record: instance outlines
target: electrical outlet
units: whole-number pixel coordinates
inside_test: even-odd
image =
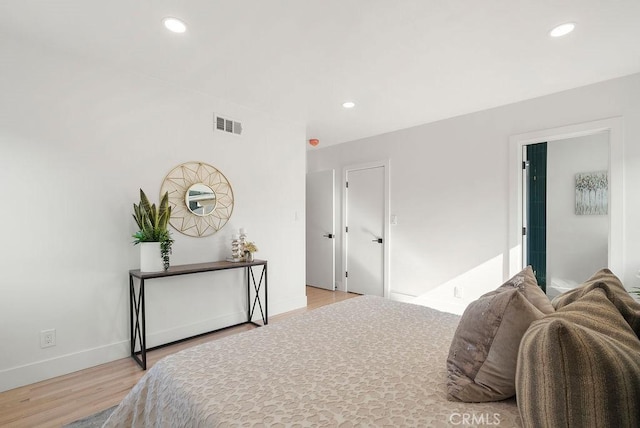
[[[47,329],[49,330],[44,330],[40,332],[40,347],[43,348],[51,347],[56,345],[56,330],[54,329]]]
[[[463,287],[459,286],[455,286],[454,289],[454,297],[457,298],[462,299],[464,294],[464,292]]]

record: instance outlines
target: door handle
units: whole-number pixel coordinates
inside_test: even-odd
[[[323,237],[330,238],[328,239],[333,239],[334,237],[334,235],[330,233],[328,234],[323,235]]]
[[[383,239],[381,238],[376,238],[378,239],[373,239],[372,242],[383,243]]]

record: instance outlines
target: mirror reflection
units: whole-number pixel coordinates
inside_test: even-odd
[[[200,216],[206,216],[210,214],[214,211],[216,204],[216,194],[211,188],[204,184],[200,183],[196,183],[187,190],[185,197],[185,203],[189,210],[194,214]]]

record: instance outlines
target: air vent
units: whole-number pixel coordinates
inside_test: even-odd
[[[221,117],[216,117],[216,129],[219,130],[224,131],[225,127],[225,119]]]
[[[224,117],[214,114],[214,131],[220,131],[228,133],[237,135],[241,135],[242,131],[242,124],[239,122],[229,118]]]

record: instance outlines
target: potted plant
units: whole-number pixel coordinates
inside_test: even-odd
[[[164,194],[157,209],[155,204],[151,204],[142,189],[140,189],[140,204],[133,204],[134,211],[133,216],[140,230],[133,235],[134,241],[134,245],[140,244],[141,252],[141,265],[140,270],[143,272],[166,270],[169,268],[169,256],[171,253],[173,240],[167,227],[171,214],[171,207],[169,206],[168,191]]]
[[[245,261],[250,262],[254,261],[253,253],[257,251],[259,250],[255,244],[255,243],[247,241],[244,245],[243,249],[244,251]]]

